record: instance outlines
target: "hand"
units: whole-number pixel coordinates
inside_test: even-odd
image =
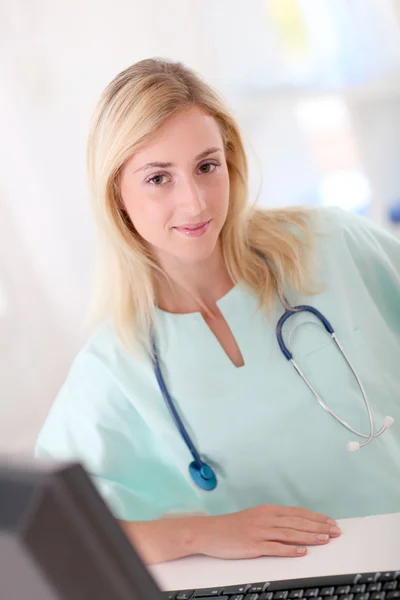
[[[334,521],[325,516],[305,509],[293,507],[283,507],[271,505],[263,505],[257,507],[222,516],[200,518],[196,527],[200,528],[196,535],[200,553],[214,557],[228,559],[256,558],[262,556],[273,556],[298,557],[306,555],[308,545],[323,545],[329,542],[332,537],[340,536],[340,530]]]

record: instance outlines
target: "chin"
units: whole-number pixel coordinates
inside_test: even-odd
[[[206,233],[206,234],[199,237],[187,237],[174,233],[173,237],[169,237],[162,246],[158,246],[158,253],[161,259],[161,255],[172,258],[186,264],[193,264],[206,261],[211,258],[214,253],[217,249],[220,231],[215,229]]]
[[[212,243],[209,242],[205,244],[186,244],[181,248],[179,252],[174,252],[176,258],[186,263],[196,263],[205,261],[209,259],[213,254],[215,250],[216,246],[216,240]]]
[[[203,236],[196,238],[188,238],[176,239],[171,246],[170,252],[179,260],[186,263],[193,263],[206,261],[212,256],[216,249],[219,236],[214,232],[208,232]]]

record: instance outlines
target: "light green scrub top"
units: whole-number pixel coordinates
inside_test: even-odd
[[[313,209],[316,220],[317,281],[323,291],[313,296],[296,297],[288,291],[290,304],[311,304],[324,314],[331,323],[361,379],[371,403],[378,430],[387,414],[396,419],[392,427],[368,446],[352,453],[346,449],[350,440],[362,441],[326,413],[279,349],[274,328],[284,309],[277,301],[270,319],[264,310],[257,311],[257,300],[248,286],[240,283],[217,302],[241,349],[246,366],[236,369],[199,313],[182,315],[156,311],[156,329],[163,373],[171,395],[187,429],[201,456],[215,468],[219,484],[214,491],[202,491],[192,482],[187,468],[192,458],[173,421],[157,385],[150,361],[136,360],[119,343],[109,323],[100,328],[77,357],[39,435],[36,456],[81,460],[117,518],[129,520],[149,520],[170,513],[204,512],[214,515],[231,512],[262,504],[295,505],[338,518],[400,511],[400,240],[368,220],[337,209]],[[336,346],[312,315],[303,313],[288,320],[283,334],[302,370],[330,408],[357,430],[369,433],[368,415],[358,385]]]

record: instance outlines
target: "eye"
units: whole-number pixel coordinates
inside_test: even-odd
[[[149,183],[156,186],[160,186],[165,185],[168,181],[168,176],[164,174],[157,174],[146,180],[148,184]]]
[[[200,165],[199,170],[201,173],[205,174],[213,172],[221,163],[217,163],[207,162]]]

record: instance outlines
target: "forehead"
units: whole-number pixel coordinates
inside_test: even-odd
[[[171,117],[149,138],[148,142],[133,155],[129,161],[131,167],[135,168],[152,161],[180,163],[190,161],[197,155],[209,147],[216,146],[223,148],[222,136],[216,120],[199,107],[193,107],[180,111]]]

